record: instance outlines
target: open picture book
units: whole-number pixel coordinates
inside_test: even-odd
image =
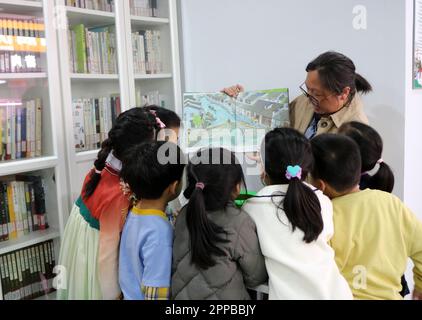
[[[286,88],[250,91],[240,93],[237,98],[233,98],[223,93],[184,93],[183,111],[184,141],[188,153],[206,147],[223,147],[236,152],[253,152],[258,150],[262,140],[267,132],[277,127],[289,126],[289,94]]]

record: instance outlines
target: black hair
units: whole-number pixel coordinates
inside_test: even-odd
[[[149,105],[142,108],[146,109],[144,110],[150,111],[154,111],[156,115],[166,126],[166,128],[179,128],[181,123],[181,119],[180,118],[174,111],[161,107],[154,105]]]
[[[302,134],[296,130],[291,128],[276,128],[266,134],[265,139],[261,148],[265,153],[262,158],[265,165],[265,172],[272,184],[289,184],[288,189],[282,201],[278,204],[278,208],[283,209],[292,226],[293,232],[297,227],[304,232],[304,242],[309,243],[317,239],[323,229],[323,221],[321,213],[321,206],[318,197],[312,189],[303,183],[311,170],[313,165],[313,157],[309,140]],[[289,180],[286,176],[287,166],[300,166],[302,171],[301,178],[293,178]]]
[[[383,142],[381,137],[375,129],[363,123],[354,121],[343,124],[339,129],[339,133],[347,136],[351,138],[356,142],[360,149],[362,166],[361,171],[363,173],[371,171],[382,157],[383,147]],[[375,175],[369,176],[365,183],[368,188],[385,191],[391,193],[394,187],[394,175],[389,165],[384,162],[379,163],[379,168]]]
[[[169,185],[176,181],[181,181],[185,165],[184,155],[180,148],[175,143],[160,141],[153,142],[146,142],[132,147],[125,155],[122,161],[122,168],[120,175],[123,181],[129,185],[130,189],[134,194],[137,200],[148,199],[157,199],[161,197],[163,193]]]
[[[341,94],[344,88],[350,87],[351,91],[349,95],[349,102],[351,101],[357,92],[366,93],[372,91],[372,86],[366,79],[356,72],[356,68],[352,60],[346,56],[340,53],[332,51],[328,51],[320,55],[308,64],[306,68],[306,72],[314,71],[318,71],[319,77],[324,87],[331,92],[337,94]]]
[[[114,156],[120,160],[126,151],[131,147],[142,142],[147,141],[154,140],[158,129],[155,117],[149,112],[140,108],[133,108],[120,114],[117,118],[115,123],[112,128],[108,133],[108,138],[102,143],[101,148],[94,163],[94,168],[90,174],[90,178],[85,187],[84,194],[84,198],[90,197],[94,192],[101,179],[101,171],[104,169],[108,155],[112,150]]]
[[[358,145],[354,140],[344,135],[326,133],[317,136],[311,140],[312,150],[314,157],[314,169],[312,173],[313,178],[322,180],[330,185],[336,191],[340,193],[347,191],[359,184],[361,173],[361,157]]]
[[[198,151],[188,164],[187,173],[188,186],[183,195],[190,200],[187,207],[186,221],[190,237],[191,259],[191,263],[202,269],[206,269],[215,265],[215,260],[212,256],[225,256],[224,251],[216,245],[228,241],[221,236],[226,230],[214,223],[208,218],[207,214],[214,211],[225,209],[228,204],[232,201],[231,197],[236,185],[242,183],[246,186],[242,168],[233,152],[227,150],[222,148],[212,148]],[[203,183],[203,189],[195,185],[198,183]]]

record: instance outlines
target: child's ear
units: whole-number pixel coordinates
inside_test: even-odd
[[[171,197],[174,198],[178,197],[181,191],[182,183],[181,185],[180,181],[173,181],[175,182],[171,183],[168,190]]]
[[[241,188],[241,184],[239,183],[237,184],[236,185],[233,191],[232,190],[232,194],[231,196],[232,200],[234,200],[239,196]]]
[[[325,191],[327,186],[323,180],[319,179],[312,179],[311,184],[312,182],[312,185],[323,192]]]

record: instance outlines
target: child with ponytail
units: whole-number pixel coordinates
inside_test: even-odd
[[[67,273],[62,276],[62,285],[58,288],[57,299],[76,299],[80,300],[91,299],[116,299],[120,297],[121,292],[118,281],[118,249],[121,233],[130,204],[128,197],[122,191],[119,174],[122,166],[121,160],[128,149],[142,142],[156,140],[159,132],[167,125],[148,109],[140,108],[133,108],[119,115],[113,127],[108,134],[108,138],[102,143],[102,147],[94,163],[94,167],[87,175],[83,184],[81,194],[74,204],[66,225],[61,244],[59,263]]]
[[[393,191],[394,185],[394,175],[390,167],[382,158],[383,146],[383,142],[381,137],[377,131],[368,125],[354,121],[343,124],[339,129],[339,133],[348,136],[356,142],[360,150],[361,160],[361,165],[360,190],[371,189],[384,191],[390,193]],[[400,293],[403,297],[410,293],[408,285],[404,275],[403,274],[401,281],[402,289]]]
[[[193,299],[198,300],[209,299],[232,300],[243,300],[250,299],[247,288],[256,286],[268,280],[263,257],[260,250],[255,225],[250,217],[244,212],[235,207],[234,201],[239,194],[244,178],[241,166],[233,153],[222,148],[200,150],[191,160],[187,168],[188,186],[184,193],[189,202],[181,211],[176,221],[173,253],[172,299]]]
[[[267,186],[258,192],[257,196],[248,200],[242,209],[246,211],[254,221],[256,225],[262,252],[265,258],[269,279],[269,299],[352,299],[352,294],[346,280],[342,277],[334,259],[334,250],[327,244],[333,233],[332,206],[330,200],[319,191],[304,182],[313,166],[313,160],[310,143],[304,135],[293,129],[287,128],[277,128],[267,134],[261,148],[261,156],[264,167],[262,177],[263,183]]]

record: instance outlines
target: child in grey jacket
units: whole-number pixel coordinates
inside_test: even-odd
[[[185,197],[189,199],[189,203],[182,209],[176,221],[173,248],[172,283],[172,298],[185,300],[189,299],[200,300],[206,299],[237,300],[251,299],[246,288],[258,286],[267,280],[267,274],[264,259],[261,252],[254,222],[246,213],[236,208],[233,202],[238,195],[244,178],[241,166],[233,153],[223,148],[216,148],[199,151],[188,166],[188,186],[185,192]],[[209,163],[213,160],[219,163]]]

